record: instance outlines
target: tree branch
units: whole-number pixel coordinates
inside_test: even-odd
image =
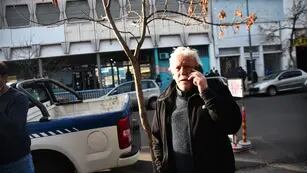
[[[138,61],[140,52],[141,46],[142,46],[145,39],[146,29],[147,24],[146,9],[146,1],[144,0],[142,2],[142,19],[143,17],[142,24],[142,30],[141,34],[140,39],[135,50],[134,55],[137,59]]]
[[[124,51],[127,56],[132,62],[135,61],[134,57],[129,48],[125,40],[124,40],[117,27],[115,24],[115,23],[110,12],[110,0],[103,0],[103,4],[105,12],[106,15],[108,19],[110,24],[112,27],[114,33],[124,50]]]
[[[152,13],[148,16],[148,20],[150,17],[151,19],[147,21],[147,25],[148,24],[154,20],[161,19],[161,17],[154,17],[153,18],[154,14],[161,13],[168,13],[180,15],[187,18],[192,19],[198,22],[200,22],[211,25],[218,26],[231,26],[239,24],[245,24],[247,20],[248,19],[241,20],[243,21],[228,23],[230,22],[220,23],[216,23],[207,21],[205,18],[202,18],[194,16],[190,16],[187,14],[175,11],[167,10],[158,10]]]

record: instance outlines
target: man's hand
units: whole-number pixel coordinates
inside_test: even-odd
[[[198,71],[194,69],[193,69],[191,73],[189,75],[188,80],[193,80],[193,84],[198,87],[199,94],[200,93],[201,93],[208,88],[207,80],[205,76],[201,73]]]

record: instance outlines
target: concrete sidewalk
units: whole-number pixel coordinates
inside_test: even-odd
[[[252,149],[250,150],[239,153],[235,153],[236,167],[238,173],[302,173],[306,172],[307,173],[307,161],[298,163],[269,163],[259,158],[255,152],[256,151]],[[111,171],[113,173],[152,173],[152,165],[149,148],[147,147],[143,147],[140,153],[139,161],[135,164],[131,166],[122,168],[118,168]]]

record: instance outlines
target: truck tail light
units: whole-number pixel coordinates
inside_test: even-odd
[[[127,117],[120,119],[117,124],[118,132],[119,148],[122,149],[129,147],[131,144],[131,134],[129,122],[129,118],[127,115]]]

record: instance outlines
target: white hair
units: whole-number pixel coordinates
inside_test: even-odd
[[[171,67],[173,63],[172,62],[176,59],[181,56],[184,57],[193,57],[196,61],[198,65],[202,66],[199,56],[196,49],[193,49],[189,47],[177,47],[171,54],[169,59],[170,67],[171,68],[173,67]]]

